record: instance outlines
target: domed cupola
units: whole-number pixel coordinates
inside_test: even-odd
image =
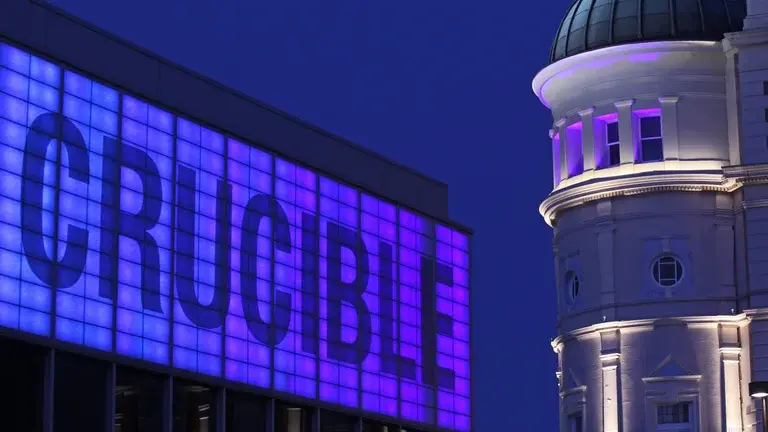
[[[576,0],[566,14],[559,28],[550,55],[550,62],[552,63],[577,54],[613,45],[652,41],[721,41],[725,33],[741,31],[746,13],[746,0]]]

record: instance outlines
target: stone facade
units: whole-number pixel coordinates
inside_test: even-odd
[[[658,41],[613,46],[564,58],[543,69],[534,79],[534,92],[552,112],[554,188],[539,209],[554,232],[553,244],[558,304],[558,337],[551,343],[558,358],[561,431],[761,431],[759,405],[748,394],[748,382],[768,380],[768,1],[749,0],[745,31],[726,34],[722,42]],[[653,131],[654,125],[661,125],[660,141]]]

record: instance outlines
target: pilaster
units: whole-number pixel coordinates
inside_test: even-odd
[[[600,360],[602,371],[603,422],[603,432],[618,432],[620,422],[619,405],[620,407],[619,394],[620,337],[620,333],[618,329],[611,329],[600,332],[601,344],[601,349]]]
[[[618,109],[618,113],[620,146],[620,163],[623,167],[622,172],[631,173],[631,165],[635,163],[635,139],[633,123],[635,122],[632,107],[635,101],[633,98],[625,101],[616,102],[615,105]]]
[[[665,163],[665,168],[669,170],[675,170],[679,168],[679,139],[678,126],[677,105],[679,101],[679,97],[662,97],[658,99],[661,105],[661,117],[663,132],[663,152]]]
[[[595,110],[593,107],[579,112],[582,122],[582,137],[583,167],[584,175],[588,177],[592,174],[595,168],[595,157],[596,147],[594,125],[594,120],[593,118]]]
[[[730,165],[734,166],[741,165],[742,161],[741,151],[740,124],[741,113],[740,110],[740,92],[738,66],[738,48],[733,47],[726,43],[724,47],[726,58],[726,93],[727,113],[729,144],[729,153]]]
[[[567,139],[566,118],[562,118],[555,123],[556,130],[559,135],[559,142],[560,164],[560,182],[568,178],[567,147]]]
[[[615,320],[615,299],[614,276],[614,240],[615,224],[612,218],[612,205],[610,200],[604,200],[597,203],[598,216],[601,220],[596,226],[600,279],[601,304],[604,321],[611,321]]]
[[[727,432],[740,432],[743,430],[740,373],[740,362],[741,350],[739,340],[739,330],[738,325],[727,325],[721,324],[719,328],[720,342],[720,350],[723,372],[723,398],[725,405],[724,409]]]

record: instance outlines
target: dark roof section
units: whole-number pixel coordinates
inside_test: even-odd
[[[243,140],[260,146],[290,160],[297,162],[370,192],[441,220],[456,228],[471,231],[449,220],[447,185],[298,119],[115,36],[55,7],[36,0],[3,0],[0,16],[0,37],[5,37],[45,56],[49,56],[108,84]]]
[[[724,33],[741,31],[746,13],[746,0],[575,0],[562,21],[550,53],[550,62],[552,63],[577,54],[609,46],[637,42],[673,40],[718,41],[723,39]]]

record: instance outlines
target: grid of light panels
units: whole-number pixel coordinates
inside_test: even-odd
[[[0,44],[0,326],[164,365],[369,412],[459,431],[470,431],[469,240],[465,234],[139,100],[6,44]]]

